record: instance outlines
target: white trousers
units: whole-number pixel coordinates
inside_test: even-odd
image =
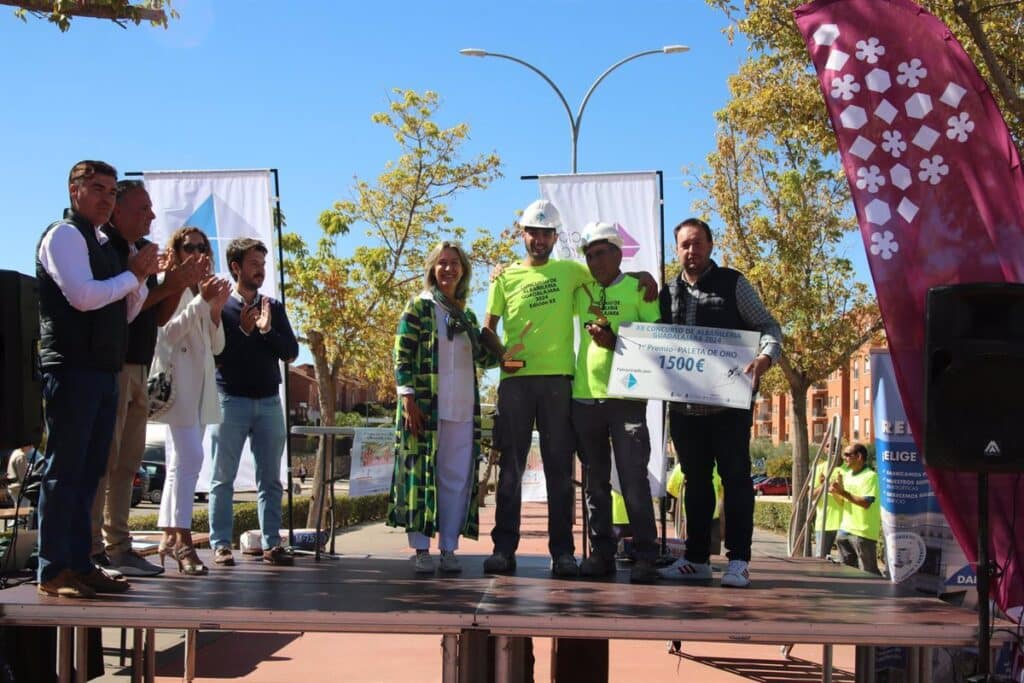
[[[166,454],[166,473],[158,520],[158,527],[163,528],[191,529],[193,505],[196,486],[204,455],[203,445],[204,425],[197,424],[188,426],[169,426],[168,429],[174,448]]]
[[[473,421],[457,422],[439,420],[436,474],[437,496],[437,526],[439,538],[438,546],[441,551],[452,551],[457,549],[461,530],[466,517],[471,489],[472,477],[477,475],[472,456],[473,446]],[[418,532],[408,533],[410,547],[419,550],[429,550],[430,538]]]

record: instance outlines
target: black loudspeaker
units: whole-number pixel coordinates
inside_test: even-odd
[[[42,395],[38,356],[39,322],[38,288],[36,279],[13,271],[0,270],[0,449],[11,449],[30,444],[39,444],[42,436]]]
[[[979,472],[1024,472],[1024,297],[1024,283],[976,283],[932,288],[928,293],[927,314],[924,457],[927,464],[935,468]]]

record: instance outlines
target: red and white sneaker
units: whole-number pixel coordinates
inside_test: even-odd
[[[659,574],[662,579],[672,581],[706,581],[712,579],[712,569],[710,563],[693,563],[681,557],[670,565],[659,570]]]
[[[730,560],[721,580],[722,587],[746,588],[750,585],[749,570],[749,562],[742,560]]]

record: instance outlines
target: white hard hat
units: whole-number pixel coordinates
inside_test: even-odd
[[[559,212],[553,203],[545,199],[538,199],[531,203],[524,211],[519,221],[519,225],[524,228],[529,227],[558,230],[561,226],[561,221]]]
[[[616,246],[621,250],[623,246],[623,240],[618,230],[616,225],[606,222],[589,222],[584,226],[580,236],[580,245],[579,249],[581,253],[585,254],[586,248],[591,244],[600,241],[606,241]]]

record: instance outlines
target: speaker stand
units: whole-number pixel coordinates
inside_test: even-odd
[[[971,677],[971,681],[981,683],[990,680],[990,666],[991,658],[989,624],[990,620],[990,579],[992,575],[992,567],[989,558],[988,488],[988,472],[979,472],[977,485],[978,507],[978,552],[976,576],[976,585],[978,597],[978,667],[976,676]]]

